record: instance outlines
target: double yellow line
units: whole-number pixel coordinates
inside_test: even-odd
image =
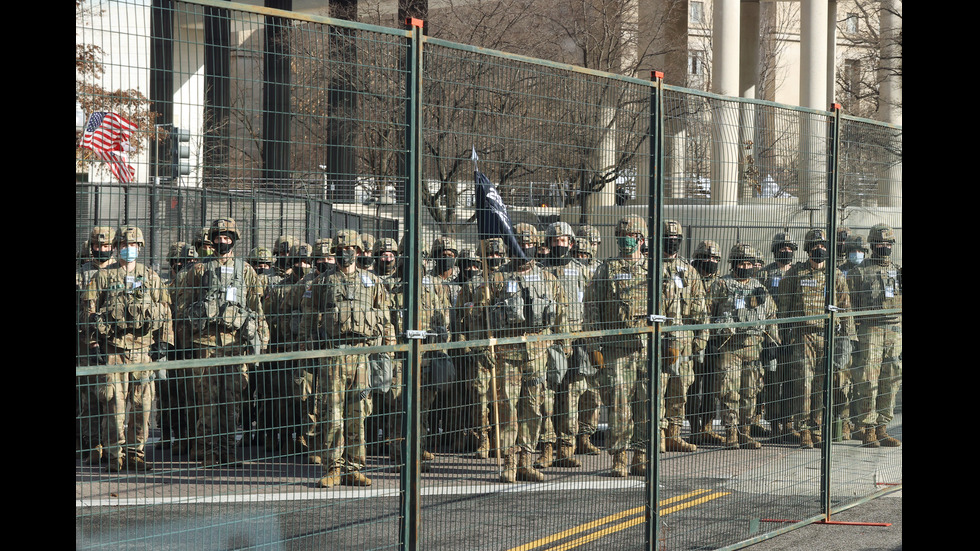
[[[546,549],[542,551],[562,551],[574,548],[605,536],[642,523],[646,521],[645,506],[631,509],[601,518],[508,550],[509,551],[528,551],[549,545],[579,533],[587,532],[591,533]],[[704,489],[700,489],[692,492],[661,501],[659,514],[662,516],[725,496],[729,492],[714,492]],[[625,521],[591,532],[593,530],[628,517],[632,517]],[[688,501],[684,501],[697,496],[702,496]],[[675,503],[676,505],[664,507]]]

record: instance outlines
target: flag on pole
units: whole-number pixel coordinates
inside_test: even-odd
[[[495,187],[483,173],[475,169],[474,177],[476,186],[475,194],[476,198],[476,214],[479,237],[481,240],[501,237],[508,248],[511,258],[516,259],[527,260],[522,248],[514,235],[507,209]],[[474,148],[473,155],[474,165],[476,165],[477,156]]]
[[[91,113],[83,135],[81,146],[90,149],[101,159],[109,164],[110,171],[120,182],[129,183],[135,179],[135,169],[128,163],[129,139],[131,135],[138,127],[117,113],[100,111]]]

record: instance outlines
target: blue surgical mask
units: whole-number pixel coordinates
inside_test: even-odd
[[[128,246],[119,250],[119,258],[128,263],[134,262],[138,258],[139,252],[139,246]]]
[[[858,251],[853,251],[848,254],[848,259],[850,263],[856,265],[860,265],[863,261],[865,257],[865,253]]]

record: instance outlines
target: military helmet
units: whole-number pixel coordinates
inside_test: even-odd
[[[847,238],[844,244],[843,251],[845,254],[856,250],[862,250],[866,252],[870,251],[868,244],[864,237],[857,235],[852,235]]]
[[[180,241],[174,241],[170,246],[168,250],[167,259],[168,262],[172,262],[180,260],[181,256],[181,252],[183,251],[184,247],[188,245],[186,242]]]
[[[682,236],[683,233],[681,224],[675,220],[665,220],[663,224],[663,236],[665,237]]]
[[[93,246],[111,245],[115,243],[116,230],[109,226],[97,226],[93,228],[88,241],[89,245],[86,249],[89,249]]]
[[[209,228],[202,228],[202,229],[195,238],[193,245],[198,248],[204,246],[204,245],[213,246],[209,233]]]
[[[142,231],[137,226],[128,226],[124,227],[120,227],[114,238],[113,245],[119,245],[135,243],[145,247],[145,243]]]
[[[295,244],[298,243],[298,239],[291,235],[285,234],[278,237],[275,241],[272,253],[278,256],[289,256],[290,252]]]
[[[573,241],[575,238],[575,234],[569,224],[564,222],[554,222],[548,226],[545,235],[548,238],[552,237],[569,236]]]
[[[459,256],[457,261],[460,265],[462,267],[467,264],[476,265],[480,265],[481,263],[480,259],[478,258],[470,248],[465,248],[459,251]]]
[[[601,234],[594,226],[588,225],[581,225],[578,230],[577,237],[585,237],[587,241],[596,246],[600,245],[601,239]]]
[[[391,252],[397,255],[399,254],[399,243],[393,238],[386,237],[376,240],[372,252],[374,256],[379,256],[385,252]]]
[[[255,247],[250,252],[247,259],[249,263],[254,265],[259,264],[267,264],[272,265],[274,262],[273,254],[267,247]]]
[[[640,234],[643,239],[647,239],[648,235],[648,229],[646,220],[641,216],[633,214],[625,216],[618,221],[616,232],[616,236],[622,236],[636,234]]]
[[[333,248],[334,254],[338,248],[348,247],[351,246],[359,248],[363,246],[362,242],[360,241],[358,232],[348,229],[344,229],[340,230],[337,230],[334,236]]]
[[[720,259],[722,255],[722,251],[718,243],[712,240],[703,240],[698,243],[693,255],[694,258],[705,258],[716,257]]]
[[[359,238],[361,242],[362,251],[366,253],[370,253],[374,250],[376,239],[374,235],[369,233],[359,233]]]
[[[774,254],[780,249],[785,246],[789,246],[794,251],[798,251],[798,246],[789,233],[784,231],[775,234],[772,239],[771,252]]]
[[[443,251],[450,250],[458,257],[460,250],[456,239],[449,236],[441,236],[435,238],[432,243],[431,252],[431,257],[438,257],[442,256]]]
[[[178,259],[186,261],[186,260],[193,259],[199,258],[198,254],[195,247],[191,244],[185,244],[180,250]]]
[[[870,230],[868,236],[868,242],[872,245],[885,242],[889,243],[893,243],[897,242],[894,229],[887,224],[880,223],[874,225]]]
[[[522,246],[530,244],[536,246],[541,244],[541,238],[535,226],[527,223],[521,223],[513,227],[514,234],[518,241]]]
[[[804,251],[809,252],[811,248],[817,244],[822,243],[826,246],[829,242],[827,236],[827,230],[820,228],[813,228],[806,233],[804,241]]]
[[[213,221],[208,232],[208,237],[213,241],[218,234],[223,233],[230,233],[233,239],[237,241],[241,237],[237,227],[237,222],[232,218],[228,217],[226,218],[220,218]]]
[[[572,247],[571,252],[574,255],[578,253],[583,253],[588,254],[593,259],[596,255],[596,246],[592,243],[584,236],[580,236],[580,238],[576,239]]]
[[[501,238],[492,238],[485,241],[485,253],[488,257],[493,254],[497,254],[503,257],[507,256],[506,246]]]
[[[333,255],[333,243],[331,238],[319,238],[313,245],[311,249],[311,256],[314,261],[326,258]]]
[[[729,261],[733,266],[744,261],[756,262],[757,253],[753,247],[745,243],[737,243],[730,249],[729,256]]]
[[[308,243],[302,242],[298,242],[293,245],[288,255],[293,259],[294,264],[302,261],[309,262],[313,253],[313,247]]]
[[[847,226],[841,226],[837,228],[836,236],[837,234],[837,243],[841,245],[845,242],[847,238],[851,236],[853,232]]]

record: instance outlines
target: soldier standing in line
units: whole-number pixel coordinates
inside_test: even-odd
[[[500,481],[509,483],[517,480],[539,482],[546,478],[533,466],[531,459],[541,435],[546,414],[545,399],[547,371],[557,362],[567,359],[567,343],[542,340],[495,346],[496,364],[498,371],[499,426],[501,446],[504,457],[504,469]],[[519,224],[514,227],[514,235],[524,250],[525,258],[515,258],[488,276],[489,293],[480,304],[480,308],[489,308],[489,326],[493,329],[495,338],[544,335],[567,332],[563,305],[567,302],[562,288],[556,279],[538,265],[535,259],[535,250],[539,241],[537,230],[529,224]]]
[[[857,331],[859,342],[859,355],[852,369],[853,391],[853,411],[855,423],[861,431],[862,445],[868,447],[899,447],[901,442],[887,433],[887,424],[893,420],[897,392],[902,382],[902,313],[885,313],[857,317]],[[853,284],[852,295],[855,299],[855,308],[860,311],[902,309],[902,268],[890,259],[896,239],[894,229],[884,223],[873,225],[867,238],[872,254],[857,269],[856,277],[848,277]]]
[[[854,427],[851,421],[850,405],[853,398],[853,384],[851,376],[851,371],[859,352],[852,345],[852,341],[845,339],[835,339],[835,365],[834,404],[833,419],[842,419],[841,439],[846,440],[851,439],[851,433]],[[843,256],[846,260],[837,267],[848,281],[848,287],[851,292],[851,302],[854,307],[856,299],[853,286],[856,280],[851,278],[858,275],[858,267],[860,267],[869,251],[865,238],[859,235],[853,234],[845,239]]]
[[[689,398],[686,410],[691,428],[691,436],[688,440],[696,445],[724,445],[724,438],[715,433],[712,426],[717,408],[716,402],[718,398],[716,387],[719,371],[717,359],[717,351],[712,345],[710,338],[704,358],[695,360],[695,378],[689,393]],[[722,252],[720,247],[714,240],[702,240],[696,247],[691,264],[702,278],[703,286],[710,290],[711,286],[719,277],[719,268]]]
[[[592,443],[591,439],[598,429],[600,410],[602,403],[599,387],[598,370],[594,375],[586,377],[588,387],[582,394],[579,400],[578,438],[576,448],[577,454],[599,455],[602,451]],[[601,240],[597,231],[593,226],[584,225],[580,227],[572,248],[572,254],[584,267],[590,284],[600,264],[597,258],[598,244]]]
[[[259,353],[268,344],[269,336],[262,303],[264,291],[255,270],[242,259],[235,256],[233,249],[241,237],[233,218],[220,218],[213,222],[207,235],[214,246],[214,255],[194,265],[183,279],[177,292],[182,297],[178,309],[179,319],[190,323],[192,352],[194,359],[226,358]],[[235,438],[237,414],[243,387],[247,382],[247,367],[244,363],[227,365],[193,368],[198,414],[194,455],[200,458],[204,467],[238,463]]]
[[[90,353],[96,357],[105,356],[105,365],[111,366],[165,361],[174,341],[169,294],[160,277],[151,269],[136,261],[146,246],[142,232],[138,227],[130,226],[118,229],[113,243],[117,253],[117,263],[98,272],[85,289],[83,309],[91,318],[88,335]],[[106,412],[106,428],[110,471],[129,469],[151,469],[145,460],[145,447],[154,395],[152,370],[112,373],[99,376],[101,388],[99,394]]]
[[[766,360],[765,365],[764,384],[757,407],[757,418],[750,427],[750,434],[758,438],[787,432],[783,426],[788,420],[788,414],[785,407],[788,397],[781,394],[788,375],[791,359],[784,340],[783,345],[773,350],[765,351]],[[792,265],[798,245],[786,229],[773,236],[770,249],[774,258],[773,262],[763,267],[758,278],[779,306],[777,298],[781,282]],[[770,422],[768,430],[762,423],[763,416]],[[788,433],[798,435],[793,428]]]
[[[805,449],[812,448],[822,440],[821,428],[823,407],[823,382],[826,375],[826,348],[823,319],[780,325],[781,342],[787,344],[791,360],[787,370],[789,377],[784,384],[784,393],[791,426],[784,426],[783,434],[784,439]],[[836,269],[828,255],[828,236],[825,230],[816,228],[808,231],[805,238],[803,249],[808,255],[808,259],[793,265],[782,280],[776,297],[779,318],[823,315],[826,311],[827,269]],[[850,299],[844,275],[837,270],[832,303],[841,311],[850,310]],[[839,338],[852,338],[855,333],[853,318],[846,317],[834,330]]]

